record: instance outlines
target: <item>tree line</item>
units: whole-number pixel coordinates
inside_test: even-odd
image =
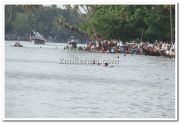
[[[83,41],[86,40],[83,36],[75,32],[65,28],[60,25],[56,20],[60,19],[73,25],[78,27],[78,25],[82,23],[82,20],[76,11],[74,10],[63,9],[58,7],[55,5],[48,6],[36,5],[6,5],[5,8],[5,34],[11,38],[13,35],[16,40],[19,37],[24,37],[24,40],[28,40],[29,36],[33,34],[33,31],[37,31],[44,35],[44,37],[54,41],[57,42],[67,42],[67,40],[71,37],[69,36],[74,36],[79,39]]]
[[[99,36],[108,39],[116,39],[124,41],[130,41],[134,40],[139,41],[146,41],[153,42],[156,40],[166,41],[167,42],[174,41],[175,27],[175,6],[173,5],[95,5],[92,5],[88,6],[90,12],[86,12],[89,14],[89,17],[85,23],[81,25],[82,28],[88,32],[89,36],[93,37],[94,33]]]
[[[26,36],[32,34],[32,30],[38,31],[42,34],[47,38],[50,37],[54,39],[59,42],[66,40],[73,34],[83,42],[87,39],[80,34],[76,32],[63,27],[56,21],[61,20],[70,24],[84,31],[88,34],[89,39],[95,40],[96,35],[105,39],[116,39],[124,41],[130,41],[134,40],[139,41],[146,41],[153,42],[156,40],[160,40],[168,42],[175,40],[175,5],[72,5],[64,5],[64,9],[60,8],[55,5],[48,6],[36,5],[22,6],[24,5],[5,5],[5,34],[10,35],[22,36]]]

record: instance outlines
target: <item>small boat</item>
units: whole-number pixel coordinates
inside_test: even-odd
[[[46,40],[43,36],[44,35],[42,35],[38,32],[34,32],[33,30],[34,36],[32,36],[32,43],[35,44],[45,44]]]
[[[68,41],[68,45],[70,49],[76,49],[77,47],[77,43],[72,40],[69,42]]]
[[[75,42],[68,42],[68,44],[65,48],[64,46],[64,49],[70,49],[70,50],[78,48],[77,47],[77,43]]]
[[[17,47],[23,47],[23,45],[18,42],[17,42],[12,46]]]
[[[65,48],[64,46],[64,49],[71,49],[69,50],[73,49],[77,49],[77,40],[73,37],[75,36],[71,36],[71,38],[69,42],[68,40],[68,44]]]

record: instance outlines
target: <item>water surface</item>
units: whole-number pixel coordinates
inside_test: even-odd
[[[170,58],[136,55],[128,55],[124,56],[121,54],[95,53],[76,51],[63,50],[64,44],[46,43],[46,45],[36,45],[26,42],[21,43],[25,46],[21,48],[17,47],[10,47],[15,42],[5,42],[5,117],[8,118],[175,118],[175,60]],[[119,60],[119,64],[113,64],[114,67],[103,67],[102,65],[82,64],[59,64],[59,59],[63,58],[68,59],[72,59],[77,57],[80,59],[91,59],[93,58],[102,60],[105,59],[118,59],[117,56],[120,56]]]

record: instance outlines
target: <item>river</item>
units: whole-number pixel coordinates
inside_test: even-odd
[[[34,45],[28,42],[21,42],[24,47],[11,47],[15,43],[7,41],[5,43],[5,118],[175,118],[175,60],[167,58],[141,55],[130,55],[103,53],[95,53],[89,52],[64,50],[63,48],[65,44],[55,43],[46,43],[46,45]],[[103,65],[83,64],[60,64],[60,59],[75,59],[73,58],[84,59],[92,59],[92,58],[101,60],[114,59],[119,61],[118,64],[110,64],[111,67],[104,67]]]

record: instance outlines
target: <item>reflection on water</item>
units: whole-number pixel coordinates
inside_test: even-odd
[[[34,45],[23,41],[24,48],[10,47],[15,42],[6,42],[5,53],[5,117],[8,118],[175,118],[175,60],[162,57],[158,57],[134,55],[108,54],[63,50],[64,44],[58,44],[48,43],[40,48],[40,45]],[[102,65],[82,64],[59,64],[59,59],[62,58],[71,59],[77,57],[81,59],[88,59],[92,58],[99,59],[118,59],[117,56],[120,56],[119,60],[119,64],[114,64],[113,67],[103,67]]]

